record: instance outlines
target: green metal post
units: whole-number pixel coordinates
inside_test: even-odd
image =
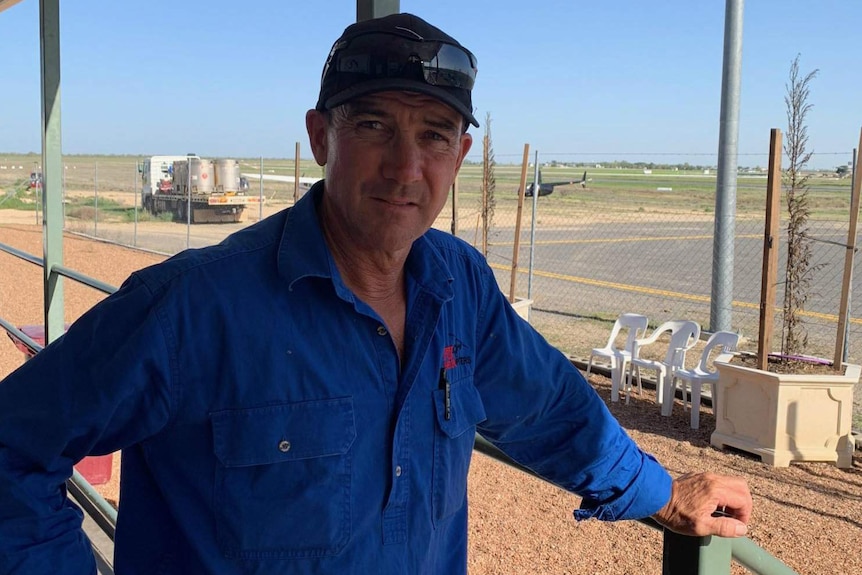
[[[400,12],[400,0],[357,0],[356,4],[357,10],[357,21],[361,21],[381,17]]]
[[[64,303],[62,278],[53,272],[53,266],[62,264],[63,252],[62,159],[60,97],[60,45],[59,0],[40,0],[40,33],[42,108],[42,164],[43,180],[42,197],[43,219],[43,253],[44,315],[46,343],[50,343],[62,335],[64,328]]]
[[[718,537],[704,537],[700,538],[680,535],[665,529],[663,537],[663,575],[729,575],[732,557],[731,540]]]

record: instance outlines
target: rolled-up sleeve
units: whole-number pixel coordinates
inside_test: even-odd
[[[581,509],[574,511],[578,520],[594,517],[603,520],[637,519],[652,515],[666,504],[671,495],[671,478],[665,469],[650,455],[642,451],[619,424],[592,387],[566,357],[518,317],[494,283],[489,282],[479,318],[481,344],[476,369],[476,379],[488,418],[478,429],[479,433],[516,461],[557,485],[582,497]]]

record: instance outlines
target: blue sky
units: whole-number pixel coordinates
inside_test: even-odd
[[[401,0],[401,10],[418,14],[453,35],[477,55],[480,69],[473,102],[481,124],[491,114],[493,143],[498,162],[519,162],[525,142],[543,158],[570,161],[635,161],[715,163],[718,141],[725,2],[718,0],[617,1],[593,2],[542,0],[535,2],[456,0]],[[171,154],[191,152],[213,157],[292,157],[296,140],[301,142],[304,157],[309,158],[303,115],[316,101],[321,67],[333,41],[355,18],[354,0],[169,1],[127,2],[79,0],[61,2],[63,143],[66,154]],[[860,138],[862,79],[858,73],[862,1],[749,0],[744,6],[743,69],[739,146],[739,165],[766,165],[770,127],[786,128],[784,96],[790,62],[799,52],[802,72],[820,69],[811,87],[808,127],[814,168],[847,163]],[[0,152],[40,151],[38,0],[25,0],[0,14]],[[470,159],[480,159],[481,146],[475,146]]]

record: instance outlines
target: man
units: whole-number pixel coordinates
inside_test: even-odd
[[[116,573],[462,573],[466,571],[467,531],[466,477],[476,430],[519,462],[584,498],[576,518],[627,519],[653,515],[671,529],[690,534],[743,535],[752,501],[742,480],[710,475],[688,475],[675,481],[629,439],[579,372],[510,308],[484,259],[464,242],[430,228],[469,148],[475,57],[451,37],[415,16],[401,14],[351,25],[334,45],[324,68],[318,105],[305,116],[314,157],[327,175],[294,207],[234,235],[218,246],[187,252],[133,275],[120,289],[76,322],[66,335],[0,383],[0,571],[19,573],[86,573],[93,562],[80,528],[80,513],[65,501],[62,485],[75,462],[84,456],[124,449],[115,557]],[[731,517],[712,517],[721,506]]]

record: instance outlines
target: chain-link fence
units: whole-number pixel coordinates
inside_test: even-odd
[[[588,178],[583,184],[557,185],[550,194],[526,198],[522,208],[515,296],[533,299],[532,322],[547,338],[573,355],[585,356],[605,338],[611,321],[622,312],[647,314],[653,325],[669,319],[693,319],[709,330],[716,178],[713,168],[685,169],[598,164],[545,162],[540,170],[543,184]],[[245,193],[265,200],[246,209],[240,223],[186,226],[170,215],[154,216],[141,209],[141,157],[64,157],[64,211],[67,230],[165,253],[215,243],[230,233],[293,204],[295,167],[291,160],[256,159],[239,161],[249,186]],[[808,354],[830,358],[834,353],[849,217],[851,178],[823,173],[810,181],[811,224],[813,250],[810,298],[803,316],[809,339]],[[741,169],[737,181],[733,279],[732,329],[740,331],[753,349],[757,335],[763,247],[766,175],[762,169]],[[487,260],[498,274],[501,289],[509,294],[513,262],[521,166],[501,163],[495,169],[494,207],[488,230]],[[457,233],[462,239],[481,248],[483,235],[481,163],[466,163],[458,178]],[[7,201],[1,207],[38,208],[39,189],[30,189],[28,177],[0,171],[0,183],[6,191],[18,190],[25,203]],[[782,203],[774,342],[780,344],[785,252],[786,206]],[[848,360],[862,361],[862,314],[851,311],[847,335]],[[452,228],[453,208],[449,200],[435,226],[448,231]],[[301,177],[321,177],[321,170],[311,160],[300,162]],[[851,293],[860,294],[859,257],[857,253]],[[766,155],[746,158],[748,163],[766,165]],[[19,159],[39,170],[33,159]],[[528,183],[534,178],[534,166],[529,167]],[[590,324],[596,330],[578,336]]]
[[[714,244],[716,174],[710,167],[691,170],[580,165],[567,167],[542,167],[542,182],[563,181],[580,178],[585,168],[589,179],[584,185],[557,185],[552,193],[536,198],[533,227],[533,198],[527,197],[523,208],[516,295],[533,299],[534,323],[544,334],[546,329],[570,353],[585,356],[591,347],[601,345],[611,321],[622,312],[647,314],[653,325],[672,319],[693,319],[709,330]],[[826,173],[811,178],[809,195],[812,212],[809,230],[813,245],[810,297],[802,316],[809,339],[807,354],[833,358],[849,222],[851,178]],[[736,184],[735,239],[732,260],[733,277],[717,278],[733,284],[732,328],[744,336],[743,348],[755,349],[759,318],[766,197],[766,174],[764,169],[741,169]],[[513,166],[497,166],[493,225],[487,255],[489,263],[498,271],[500,286],[509,293],[520,168]],[[459,236],[477,246],[481,233],[481,166],[463,170],[459,185]],[[781,204],[774,342],[780,348],[785,256],[786,206]],[[556,323],[568,321],[569,336],[586,324],[571,320],[602,319],[606,325],[589,341],[554,333]],[[849,360],[862,360],[862,313],[851,313],[847,338]],[[852,292],[859,293],[860,273],[854,273]],[[751,159],[766,165],[767,156]]]

